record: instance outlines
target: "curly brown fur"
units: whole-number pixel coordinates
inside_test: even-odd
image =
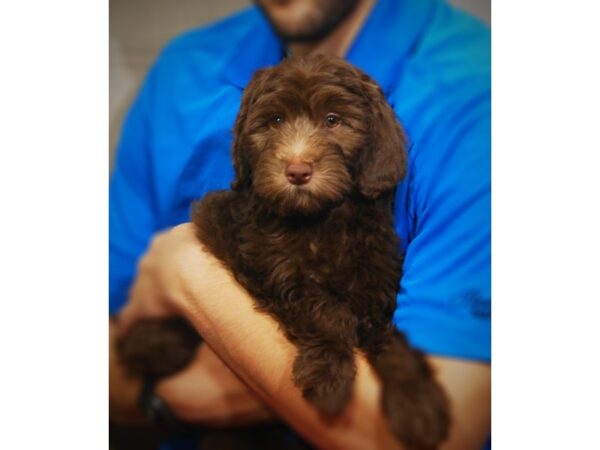
[[[231,190],[210,193],[195,206],[193,217],[201,242],[232,271],[239,283],[253,295],[259,309],[273,316],[299,350],[293,369],[294,380],[306,399],[326,415],[339,415],[350,399],[355,375],[354,349],[364,351],[383,384],[382,407],[396,436],[410,449],[435,449],[447,436],[449,424],[448,402],[421,353],[411,348],[392,323],[401,273],[399,242],[393,227],[391,203],[395,186],[406,173],[405,135],[379,87],[368,76],[339,58],[313,57],[288,59],[278,66],[257,72],[245,91],[234,131],[233,159],[236,177]],[[307,170],[308,181],[299,182],[289,170],[293,166]]]
[[[129,331],[125,339],[120,339],[117,343],[117,351],[121,359],[127,362],[126,369],[133,375],[160,378],[179,371],[187,365],[202,339],[192,325],[180,318],[172,319],[147,319],[134,324]]]

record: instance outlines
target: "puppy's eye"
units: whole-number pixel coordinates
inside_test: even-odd
[[[331,113],[326,116],[325,121],[326,126],[330,128],[334,128],[340,125],[341,123],[341,119],[338,115]]]
[[[273,116],[272,116],[269,122],[271,124],[276,126],[284,123],[284,117],[281,115],[277,114]]]

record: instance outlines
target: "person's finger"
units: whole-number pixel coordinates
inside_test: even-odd
[[[152,301],[153,290],[151,287],[150,278],[142,273],[139,273],[131,288],[129,299],[117,317],[118,321],[118,336],[123,336],[137,320],[146,316],[150,315],[148,311],[149,307],[148,303]]]
[[[120,338],[126,335],[134,321],[136,315],[134,310],[134,306],[129,301],[122,309],[117,317],[117,322],[116,320],[117,328],[117,336]]]
[[[143,319],[158,318],[166,318],[175,316],[180,313],[170,306],[163,296],[162,298],[163,293],[156,284],[152,281],[152,277],[143,273],[139,275],[132,288],[128,303],[124,306],[117,318],[118,322],[118,335],[122,336],[138,321]]]

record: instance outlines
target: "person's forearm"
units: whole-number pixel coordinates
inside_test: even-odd
[[[198,329],[206,341],[221,358],[268,404],[287,422],[308,440],[321,448],[350,450],[354,448],[363,450],[384,448],[389,449],[400,448],[388,429],[379,407],[379,385],[369,366],[361,355],[357,355],[358,369],[353,398],[343,416],[333,421],[324,420],[302,397],[292,380],[292,366],[297,350],[283,335],[274,319],[255,310],[253,300],[216,261],[209,258],[210,267],[201,268],[187,267],[186,282],[187,292],[179,304],[184,314]],[[202,279],[202,283],[194,284],[194,279]]]
[[[235,373],[228,368],[207,344],[203,343],[200,347],[194,360],[189,366],[180,372],[159,382],[156,386],[156,394],[167,403],[171,410],[179,419],[194,423],[199,423],[210,426],[228,426],[249,425],[273,420],[275,416],[257,398],[256,394],[243,383]]]

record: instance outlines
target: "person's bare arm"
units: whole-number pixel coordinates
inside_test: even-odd
[[[211,426],[230,426],[247,425],[275,420],[273,413],[256,395],[212,350],[208,345],[202,344],[193,363],[180,372],[158,383],[156,389],[157,395],[166,402],[179,418],[185,421]]]
[[[121,318],[123,329],[141,317],[181,314],[193,323],[216,354],[279,415],[309,441],[322,449],[401,449],[388,428],[379,406],[380,387],[379,382],[362,355],[357,355],[357,376],[352,400],[341,417],[328,421],[304,400],[292,380],[292,366],[296,353],[294,346],[287,340],[274,319],[255,310],[253,300],[213,256],[206,252],[198,242],[192,225],[186,224],[175,228],[157,238],[142,262],[132,297]],[[451,437],[443,449],[478,450],[483,444],[490,428],[490,368],[486,365],[443,358],[432,358],[435,369],[451,400],[454,423]]]

